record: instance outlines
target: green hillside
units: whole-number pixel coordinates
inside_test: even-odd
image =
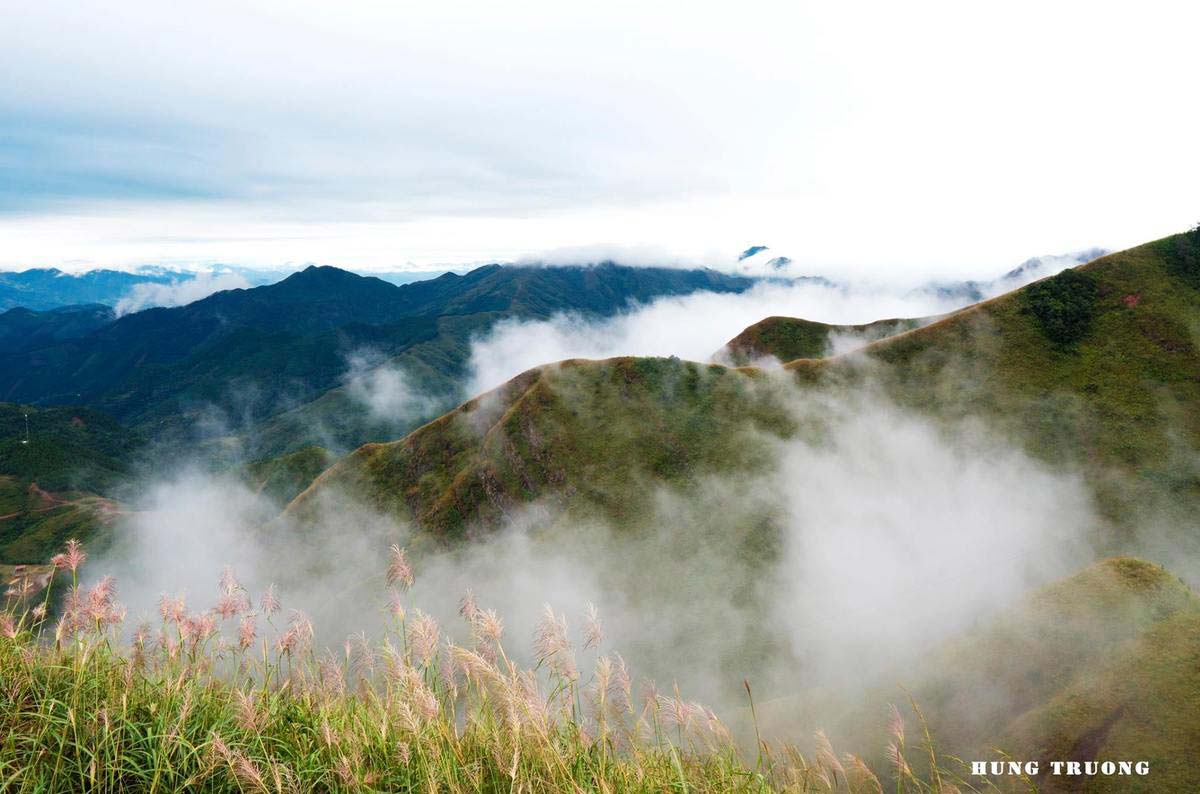
[[[13,564],[43,563],[70,537],[103,542],[103,531],[118,513],[117,503],[96,494],[111,496],[134,471],[134,461],[143,444],[142,438],[102,412],[82,407],[46,408],[0,403],[0,563]]]
[[[1200,600],[1165,571],[1136,561],[1122,560],[1109,565],[1123,568],[1118,577],[1091,570],[1045,593],[1030,604],[1024,627],[1012,624],[1006,637],[996,637],[995,649],[1002,647],[1013,664],[1008,675],[1030,681],[1055,680],[1056,686],[1039,686],[1020,705],[1023,709],[997,740],[1017,753],[1035,757],[1073,760],[1137,759],[1150,761],[1153,776],[1136,787],[1118,779],[1091,785],[1091,791],[1183,791],[1196,784],[1195,756],[1200,744],[1200,726],[1194,718],[1200,704]],[[1034,638],[1058,628],[1058,634],[1042,644],[1041,653],[1022,654],[1030,645],[1031,625]],[[1045,791],[1070,791],[1070,787],[1045,776],[1040,781]]]
[[[1156,774],[1143,790],[1170,790],[1195,776],[1186,761],[1200,744],[1200,727],[1179,717],[1200,707],[1200,669],[1193,662],[1200,657],[1200,598],[1165,569],[1133,558],[1112,558],[1035,593],[1022,604],[955,641],[932,660],[933,681],[928,674],[915,693],[930,717],[934,731],[949,751],[978,754],[999,745],[1017,757],[1069,760],[1149,759]],[[1130,791],[1125,784],[1113,784],[1108,790]],[[1040,782],[1049,790],[1058,790],[1047,777]]]
[[[107,540],[104,531],[120,511],[118,506],[110,500],[89,493],[76,491],[52,492],[42,490],[37,485],[6,476],[0,476],[0,564],[43,564],[70,538],[81,538],[96,542],[101,548]]]
[[[36,268],[18,272],[0,272],[0,311],[16,307],[38,311],[54,310],[60,307],[82,304],[101,304],[111,306],[130,293],[135,286],[143,284],[166,285],[194,277],[186,273],[145,272],[131,273],[103,269],[73,274],[53,268]]]
[[[728,342],[714,359],[738,366],[751,365],[762,359],[770,357],[784,363],[798,359],[817,359],[826,357],[837,352],[835,343],[841,339],[847,344],[854,342],[863,345],[919,327],[927,321],[915,319],[887,319],[859,325],[833,325],[792,317],[772,316],[750,326]]]

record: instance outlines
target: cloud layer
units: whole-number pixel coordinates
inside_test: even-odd
[[[472,379],[466,392],[473,395],[495,387],[534,366],[570,358],[599,359],[622,355],[675,356],[688,360],[706,361],[745,328],[769,316],[789,316],[833,324],[862,324],[883,318],[926,317],[950,311],[966,302],[965,298],[943,298],[935,294],[871,287],[845,287],[809,282],[760,284],[745,293],[731,296],[702,291],[688,296],[663,298],[605,320],[590,320],[574,315],[557,315],[546,321],[505,321],[496,325],[489,334],[473,341],[471,360]]]
[[[545,249],[591,245],[656,246],[692,260],[761,242],[780,248],[804,267],[977,275],[1036,251],[1100,244],[1115,248],[1172,232],[1196,220],[1190,189],[1199,176],[1192,152],[1200,114],[1189,101],[1198,57],[1189,37],[1197,12],[1177,5],[1007,4],[1004,14],[950,2],[909,9],[768,3],[739,9],[672,2],[585,9],[545,2],[493,9],[451,2],[419,6],[363,2],[344,14],[317,2],[205,3],[184,14],[144,0],[119,4],[52,0],[11,16],[0,30],[0,116],[0,266],[91,262],[212,261],[265,265],[309,261],[372,268],[510,259]],[[1172,123],[1148,129],[1142,121],[1169,107]],[[1129,58],[1101,57],[1115,47]],[[1106,123],[1079,128],[1102,113]]]

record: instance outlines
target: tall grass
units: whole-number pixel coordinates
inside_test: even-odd
[[[822,733],[810,758],[793,747],[760,741],[744,754],[711,710],[649,684],[636,690],[622,657],[602,652],[603,626],[593,609],[584,623],[584,646],[597,649],[591,671],[581,674],[564,618],[546,606],[532,644],[537,663],[525,669],[510,660],[503,642],[503,621],[468,594],[460,604],[471,642],[462,646],[446,640],[434,619],[405,603],[414,574],[402,550],[393,547],[387,573],[392,628],[378,641],[353,636],[338,650],[317,646],[309,620],[296,611],[285,615],[272,587],[254,601],[229,570],[222,575],[220,601],[210,609],[191,612],[182,598],[162,597],[157,625],[141,624],[124,640],[125,615],[110,577],[84,591],[76,578],[86,555],[75,541],[54,560],[54,577],[70,580],[58,609],[49,608],[50,585],[32,595],[31,586],[14,580],[0,626],[0,791],[317,791],[468,792],[651,791],[660,792],[957,791],[949,773],[936,767],[920,778],[908,764],[900,714],[893,719],[892,763],[886,784],[858,756],[837,754]]]

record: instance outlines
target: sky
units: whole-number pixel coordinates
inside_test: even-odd
[[[11,3],[0,31],[0,268],[228,264],[274,268],[314,262],[364,270],[418,269],[586,255],[722,267],[749,245],[765,244],[814,273],[892,279],[987,277],[1034,256],[1097,246],[1116,249],[1181,230],[1200,220],[1199,104],[1195,101],[1200,7],[1183,3],[580,3],[210,2],[180,6],[135,0]]]

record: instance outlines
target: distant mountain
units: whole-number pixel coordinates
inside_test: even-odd
[[[402,285],[435,278],[446,274],[461,271],[440,270],[436,271],[383,271],[358,274],[363,275],[369,275],[396,285]]]
[[[133,310],[154,305],[177,305],[209,293],[233,280],[238,285],[258,286],[275,282],[283,276],[281,272],[222,266],[214,270],[197,272],[172,270],[155,266],[148,266],[129,271],[96,269],[80,273],[70,273],[54,268],[41,268],[15,272],[0,271],[0,311],[16,307],[42,311],[82,304],[98,304],[113,307],[129,304]],[[206,282],[214,284],[197,295],[195,285]]]
[[[1101,248],[1091,248],[1066,254],[1033,257],[997,278],[984,280],[934,281],[911,290],[915,294],[932,295],[942,300],[954,301],[961,305],[976,302],[1005,293],[1037,280],[1097,259],[1109,252]],[[746,249],[738,257],[733,271],[749,276],[807,282],[836,287],[846,285],[833,279],[805,274],[791,258],[774,254],[766,245],[755,245]]]
[[[224,433],[239,433],[286,412],[293,412],[344,383],[352,359],[365,357],[378,366],[401,354],[415,389],[449,403],[457,400],[472,337],[503,318],[546,318],[563,310],[594,316],[610,315],[637,301],[704,290],[734,292],[748,289],[752,280],[701,270],[638,268],[609,265],[586,267],[507,267],[491,264],[461,276],[452,273],[402,286],[330,267],[310,267],[273,285],[220,292],[185,306],[144,310],[105,322],[97,312],[70,323],[63,319],[73,313],[3,315],[0,330],[14,340],[0,352],[0,399],[45,405],[82,404],[99,408],[155,437],[186,431],[199,419],[225,426]],[[422,417],[405,416],[398,422],[373,423],[360,406],[337,427],[314,427],[311,411],[263,443],[263,452],[278,454],[316,441],[355,445],[369,439],[394,437]]]
[[[981,281],[934,282],[919,288],[916,292],[936,295],[940,298],[976,302],[1014,290],[1039,279],[1054,275],[1066,269],[1090,262],[1109,253],[1105,248],[1091,248],[1067,254],[1033,257],[996,279]]]
[[[185,274],[149,273],[134,273],[99,269],[76,275],[53,268],[45,269],[31,269],[20,272],[0,272],[0,310],[21,307],[33,310],[47,310],[75,304],[101,304],[113,306],[137,284],[169,284],[174,280],[189,277]]]
[[[754,245],[744,250],[738,257],[738,261],[741,262],[762,252],[768,250],[768,247],[763,245]]]

